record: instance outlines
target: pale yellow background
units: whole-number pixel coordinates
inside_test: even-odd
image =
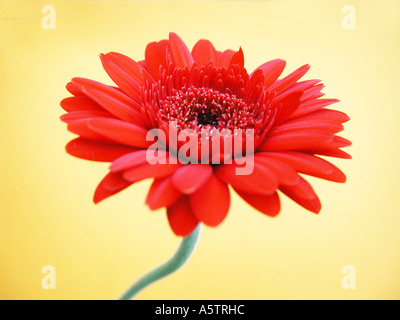
[[[216,229],[204,228],[197,250],[182,270],[142,291],[140,299],[400,299],[400,164],[400,117],[399,94],[400,4],[399,0],[317,1],[63,1],[0,1],[0,299],[116,299],[138,276],[170,257],[180,240],[171,233],[163,211],[151,212],[144,204],[149,181],[136,185],[96,206],[91,201],[94,189],[107,170],[107,164],[95,163],[74,158],[65,153],[64,146],[73,136],[58,119],[62,112],[58,102],[68,95],[64,85],[74,76],[83,76],[112,84],[101,66],[98,54],[114,50],[142,60],[146,43],[168,37],[169,30],[178,33],[191,48],[200,37],[210,39],[219,50],[243,48],[248,71],[270,59],[281,58],[288,62],[285,74],[306,63],[313,65],[306,78],[323,79],[326,97],[342,100],[335,107],[349,114],[351,119],[342,135],[352,140],[354,145],[348,149],[354,160],[332,159],[349,177],[345,185],[309,178],[323,203],[321,214],[315,216],[286,198],[282,202],[282,213],[274,219],[261,215],[234,195],[228,218]],[[43,30],[41,8],[48,3],[56,8],[56,30]],[[343,30],[341,8],[347,4],[356,7],[356,30]],[[356,290],[342,289],[343,265],[353,265],[356,270]],[[45,264],[56,268],[56,290],[44,290],[41,284]]]

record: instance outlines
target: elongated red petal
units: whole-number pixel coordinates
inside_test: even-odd
[[[302,116],[295,119],[290,120],[287,122],[291,122],[295,123],[297,121],[313,120],[317,120],[328,121],[334,123],[343,123],[349,121],[350,119],[348,115],[342,112],[336,110],[326,109],[320,109],[307,114]]]
[[[300,98],[302,94],[302,92],[293,92],[293,93],[289,95],[280,101],[280,106],[276,115],[275,120],[275,124],[277,124],[289,118],[291,114],[292,114],[296,111],[299,106],[300,102]]]
[[[111,164],[110,169],[112,172],[116,172],[125,170],[136,166],[145,164],[147,162],[146,155],[147,150],[136,150],[121,157],[117,159]]]
[[[119,89],[115,87],[112,87],[96,81],[84,78],[76,77],[72,79],[72,83],[79,87],[82,92],[89,89],[92,93],[93,101],[102,101],[101,97],[97,97],[95,93],[100,93],[103,98],[108,98],[110,102],[112,100],[114,106],[116,102],[121,104],[123,107],[128,109],[132,109],[138,113],[141,108],[141,104],[128,96]],[[103,109],[108,110],[112,110],[113,108],[106,106],[104,108],[105,102],[97,104],[103,107]]]
[[[171,181],[171,177],[155,179],[152,184],[149,191],[147,196],[146,203],[150,208],[150,209],[155,210],[164,207],[168,207],[172,205],[182,194],[174,187]]]
[[[172,182],[175,187],[181,192],[185,194],[190,194],[196,191],[203,186],[212,175],[213,171],[210,165],[206,164],[189,164],[179,168],[172,177]]]
[[[135,61],[129,57],[120,53],[115,52],[111,52],[107,54],[106,54],[113,62],[123,68],[131,77],[136,79],[143,80],[142,84],[147,82],[152,83],[153,79],[146,69],[145,69],[141,63]],[[164,41],[160,41],[161,44]]]
[[[179,36],[172,32],[169,35],[169,49],[175,66],[183,68],[186,67],[190,67],[194,62],[194,60],[189,50],[186,45],[181,39]]]
[[[167,69],[167,65],[166,52],[167,48],[166,43],[158,42],[150,42],[146,47],[145,54],[145,58],[146,64],[150,73],[155,80],[158,80],[160,77],[160,73],[159,75],[160,68]]]
[[[352,156],[346,152],[337,148],[333,148],[335,149],[315,149],[307,150],[308,153],[322,155],[332,157],[347,159],[352,159]]]
[[[313,199],[317,196],[315,192],[311,186],[304,178],[300,177],[299,181],[296,185],[290,186],[282,186],[281,185],[280,190],[291,191],[287,193],[289,193],[294,195],[299,198],[308,199]]]
[[[301,99],[303,103],[304,102],[311,100],[314,100],[319,98],[325,95],[325,94],[320,91],[325,87],[322,83],[318,84],[317,84],[314,86],[305,90],[303,95]],[[292,88],[297,85],[297,84],[291,87]]]
[[[161,150],[154,150],[146,149],[144,150],[140,150],[132,152],[121,157],[117,159],[111,164],[110,169],[113,172],[123,171],[124,170],[148,163],[151,164],[160,163],[158,164],[169,163],[170,161],[170,156],[169,152]]]
[[[335,136],[334,135],[333,140],[328,143],[319,143],[314,146],[313,149],[324,149],[348,147],[349,146],[352,144],[349,140],[339,136]]]
[[[258,69],[262,69],[264,76],[264,84],[267,88],[268,87],[274,83],[282,73],[286,65],[286,61],[280,59],[276,59],[267,62],[258,67],[254,72]]]
[[[187,236],[195,229],[199,222],[192,212],[189,200],[188,200],[187,196],[183,196],[167,209],[167,215],[170,226],[174,233],[179,236]]]
[[[83,94],[79,88],[79,87],[72,83],[73,82],[68,82],[70,83],[67,83],[66,88],[69,92],[75,96],[82,96]]]
[[[131,63],[122,64],[119,59],[115,59],[115,53],[109,53],[107,54],[101,54],[100,56],[103,67],[107,73],[110,77],[120,89],[130,97],[140,103],[140,87],[145,84],[141,74],[139,73],[142,68],[139,64],[129,58]]]
[[[140,64],[129,57],[120,53],[116,52],[108,52],[110,53],[100,55],[105,59],[106,63],[108,61],[112,62],[120,68],[124,70],[131,78],[136,80],[140,84],[144,84],[145,80],[149,80],[147,72]]]
[[[234,189],[238,194],[242,198],[253,207],[259,211],[269,216],[274,217],[280,212],[280,200],[278,195],[276,192],[271,195],[260,195],[248,193]]]
[[[284,162],[295,169],[298,172],[332,181],[339,182],[346,182],[346,178],[342,171],[332,164],[325,160],[310,154],[299,152],[287,151],[289,152],[268,152],[268,157],[270,157],[278,160]]]
[[[267,167],[259,163],[254,161],[249,157],[246,161],[254,163],[253,171],[247,175],[238,175],[236,169],[242,167],[235,163],[231,164],[225,164],[217,166],[215,170],[215,174],[224,182],[228,184],[231,184],[233,188],[246,192],[258,194],[271,194],[275,191],[278,186],[278,182],[277,178],[273,172]]]
[[[113,141],[99,134],[90,128],[89,129],[88,123],[89,119],[79,119],[81,120],[70,121],[67,126],[67,129],[71,132],[79,135],[83,138],[85,138],[91,140],[103,142],[113,142]]]
[[[249,79],[248,90],[250,91],[254,90],[256,86],[263,82],[264,82],[264,75],[261,69],[257,69],[250,75]]]
[[[278,102],[280,101],[287,96],[295,92],[302,92],[301,101],[302,99],[303,102],[305,93],[310,89],[315,87],[315,85],[321,80],[309,80],[298,82],[290,87],[291,88],[284,91],[275,97],[274,96],[273,102]]]
[[[89,140],[82,138],[76,138],[68,143],[66,146],[66,150],[69,154],[74,156],[80,158],[93,161],[106,162],[110,162],[126,154],[135,150],[135,148],[112,144],[102,143]]]
[[[321,204],[318,197],[308,182],[302,178],[299,181],[299,183],[293,186],[280,186],[280,190],[289,197],[303,207],[312,212],[317,213],[321,210]]]
[[[307,120],[299,119],[296,121],[286,121],[283,123],[276,126],[270,131],[269,136],[272,136],[299,130],[310,129],[316,129],[330,133],[334,134],[343,130],[345,128],[340,123],[336,123],[328,120]]]
[[[113,88],[109,87],[102,88],[102,89],[90,87],[84,87],[83,90],[84,93],[95,101],[102,107],[116,117],[122,120],[133,123],[140,126],[144,127],[144,123],[142,119],[139,110],[135,110],[136,106],[134,102],[128,104],[127,101],[128,100],[126,96],[122,97],[122,94],[117,91]]]
[[[181,165],[179,164],[150,164],[146,162],[145,164],[136,166],[132,168],[128,169],[123,172],[123,176],[126,180],[131,182],[138,181],[149,178],[159,178],[166,177],[174,173]]]
[[[298,183],[300,177],[294,169],[289,165],[282,161],[280,161],[272,157],[270,157],[268,152],[258,152],[255,156],[257,162],[267,167],[272,171],[277,178],[280,185],[293,185]]]
[[[147,131],[143,128],[139,126],[119,120],[115,119],[105,118],[96,118],[88,120],[88,127],[98,134],[103,136],[109,139],[114,141],[125,145],[137,147],[141,147],[145,148],[151,145],[151,141],[146,141]]]
[[[218,55],[219,65],[221,67],[229,68],[232,58],[235,53],[236,52],[230,49],[229,49],[222,52],[217,52]]]
[[[192,211],[198,220],[210,226],[218,226],[224,219],[228,212],[230,204],[230,195],[228,186],[217,178],[214,174],[200,189],[199,189],[194,193],[190,195],[190,200]]]
[[[333,134],[325,131],[318,130],[312,129],[303,130],[299,129],[301,130],[296,130],[285,133],[275,135],[271,137],[268,136],[258,149],[262,151],[283,150],[299,150],[303,149],[312,148],[319,144],[324,144],[329,142],[333,140]]]
[[[234,65],[238,65],[241,68],[245,67],[244,66],[244,57],[243,53],[242,48],[239,48],[239,50],[233,54],[230,64],[230,66]]]
[[[211,62],[216,66],[218,65],[218,56],[216,51],[214,47],[210,41],[206,40],[199,40],[195,45],[192,50],[192,56],[199,67],[206,65]]]
[[[103,179],[97,187],[94,195],[93,200],[96,204],[105,199],[121,191],[131,185],[133,183],[125,181],[120,173],[108,173]]]
[[[337,99],[313,99],[307,101],[301,102],[299,106],[295,112],[289,117],[292,118],[297,118],[301,116],[306,115],[310,113],[321,109],[331,104],[339,102],[339,100]]]
[[[63,115],[60,118],[63,122],[68,123],[75,122],[73,121],[80,120],[94,118],[104,117],[115,118],[107,112],[106,111],[88,110],[86,111],[73,111]]]
[[[76,97],[70,97],[63,99],[60,103],[61,107],[66,111],[68,112],[81,111],[103,111],[103,110],[99,105],[89,98],[85,96],[78,96]]]
[[[269,90],[274,91],[278,94],[282,92],[293,85],[310,69],[310,65],[307,64],[299,68],[287,76],[275,82],[269,89]]]

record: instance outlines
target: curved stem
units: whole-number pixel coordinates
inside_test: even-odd
[[[119,300],[128,300],[130,299],[144,288],[154,282],[160,279],[169,275],[177,270],[188,260],[196,246],[200,233],[201,228],[201,224],[199,223],[195,230],[188,236],[183,239],[178,249],[172,257],[171,259],[166,262],[155,269],[146,274],[131,286]]]

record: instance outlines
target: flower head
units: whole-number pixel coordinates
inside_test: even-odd
[[[323,85],[317,80],[298,81],[310,69],[308,64],[279,79],[286,62],[278,59],[264,63],[249,74],[244,67],[243,50],[218,52],[208,40],[198,40],[191,52],[176,34],[170,32],[169,39],[150,43],[146,47],[144,60],[136,62],[124,55],[115,52],[99,55],[104,68],[116,86],[110,86],[85,78],[73,78],[66,88],[73,96],[62,100],[61,105],[67,113],[60,118],[68,124],[68,130],[80,136],[67,144],[66,149],[69,154],[87,160],[111,162],[110,171],[99,184],[94,195],[94,202],[97,203],[138,181],[149,178],[154,179],[145,202],[153,210],[165,207],[170,225],[176,235],[187,236],[199,222],[215,227],[224,220],[230,205],[230,186],[249,204],[266,215],[275,216],[280,212],[279,192],[284,194],[308,210],[318,213],[321,207],[320,201],[311,186],[299,173],[337,182],[345,182],[345,175],[335,166],[317,155],[345,158],[351,157],[339,148],[351,145],[349,141],[336,135],[343,129],[342,123],[350,119],[345,113],[325,108],[339,100],[321,98]],[[247,166],[251,169],[237,174]]]

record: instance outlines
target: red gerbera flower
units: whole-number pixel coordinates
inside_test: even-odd
[[[110,171],[99,184],[94,195],[94,203],[98,202],[126,188],[135,182],[148,178],[154,178],[146,202],[152,210],[166,207],[169,223],[174,233],[181,236],[189,235],[199,222],[215,227],[224,220],[230,205],[229,185],[247,202],[256,209],[270,216],[276,216],[280,210],[278,190],[308,210],[318,213],[321,207],[318,197],[311,186],[299,173],[337,182],[345,182],[345,175],[334,165],[316,155],[344,158],[351,158],[348,154],[340,149],[352,143],[336,134],[343,130],[342,123],[348,121],[349,117],[345,113],[325,108],[339,100],[333,99],[322,99],[320,80],[298,81],[310,69],[306,64],[285,77],[278,79],[285,67],[285,61],[279,59],[266,62],[249,75],[244,66],[243,50],[218,52],[208,40],[198,40],[191,52],[176,34],[170,33],[168,40],[149,43],[145,51],[145,60],[137,62],[121,54],[112,52],[100,55],[103,67],[117,86],[110,86],[85,78],[74,78],[67,85],[68,91],[74,95],[61,101],[62,108],[68,112],[60,118],[68,124],[68,130],[80,136],[67,144],[66,149],[69,154],[87,160],[111,162]],[[247,175],[238,175],[236,171],[240,164],[226,160],[222,146],[215,152],[211,152],[210,158],[222,158],[221,164],[176,161],[178,150],[185,142],[171,140],[171,131],[178,134],[186,129],[200,134],[204,129],[224,130],[251,129],[253,133],[254,152],[250,154],[235,154],[231,157],[252,163],[252,172]],[[165,149],[153,153],[153,157],[166,156],[166,163],[151,163],[148,150],[155,142],[147,138],[150,129],[158,129],[166,133]],[[243,134],[243,146],[249,143]]]

